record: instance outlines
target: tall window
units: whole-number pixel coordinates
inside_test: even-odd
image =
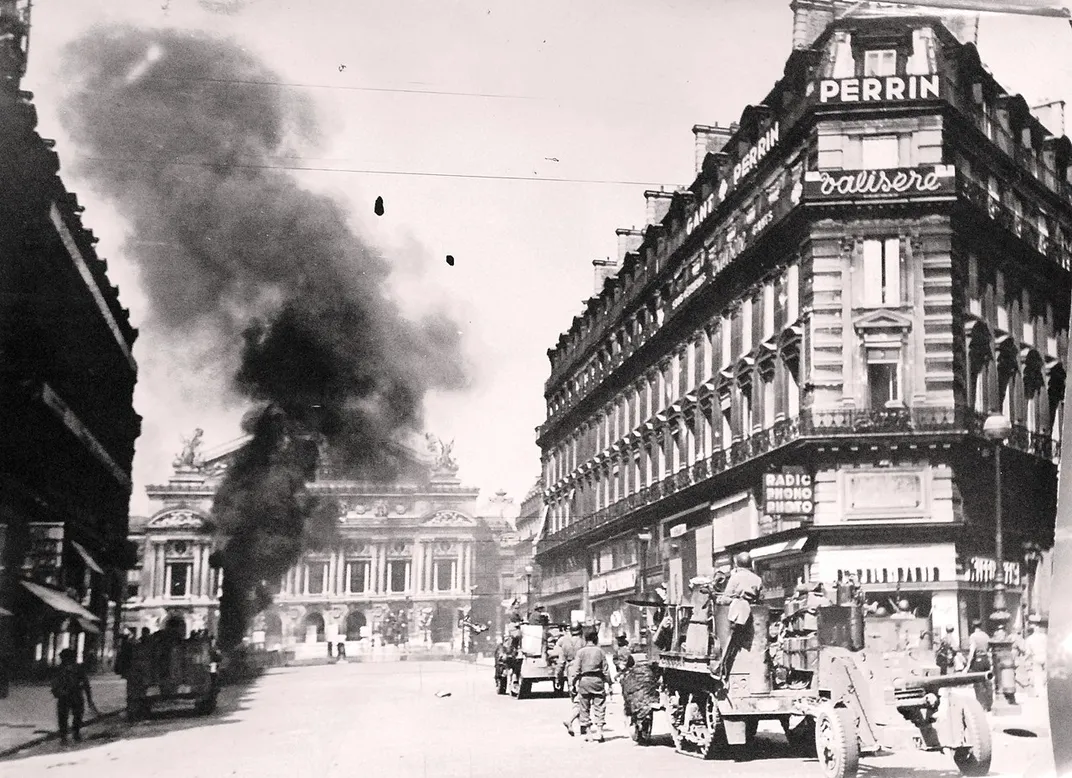
[[[869,352],[867,369],[870,406],[872,410],[878,410],[893,406],[900,405],[901,397],[900,362],[898,351],[876,351]]]
[[[328,562],[309,562],[306,567],[306,594],[323,594],[326,589],[328,569]]]
[[[861,156],[863,169],[887,169],[900,167],[899,152],[899,138],[895,135],[887,136],[868,136],[862,138]]]
[[[369,560],[351,560],[346,562],[346,591],[349,593],[363,593],[371,590],[371,565]]]
[[[433,562],[433,582],[434,590],[438,592],[446,592],[451,591],[455,588],[454,583],[457,561],[454,559],[438,559]]]
[[[167,589],[169,597],[176,598],[186,597],[190,595],[190,582],[192,575],[192,563],[182,562],[167,563],[166,569]]]
[[[388,585],[390,593],[402,593],[407,592],[410,574],[410,560],[392,560],[388,562]]]
[[[902,301],[900,243],[898,238],[864,240],[863,245],[863,302],[865,306],[871,307],[900,305]]]
[[[774,334],[775,326],[775,309],[776,305],[775,294],[775,285],[771,281],[765,284],[762,298],[763,302],[763,325],[762,336],[764,340],[770,337]]]
[[[864,53],[864,76],[876,76],[880,77],[896,75],[896,50],[892,49],[882,49],[880,50],[869,50]]]

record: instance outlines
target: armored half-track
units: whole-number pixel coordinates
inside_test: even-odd
[[[991,680],[991,673],[932,674],[920,663],[897,662],[864,646],[863,607],[857,598],[846,604],[793,609],[788,603],[783,615],[775,616],[767,605],[752,605],[750,622],[732,636],[728,605],[719,605],[714,597],[708,602],[706,620],[687,607],[670,608],[664,626],[671,649],[658,653],[663,703],[678,752],[709,759],[724,747],[749,748],[762,721],[780,722],[790,746],[815,755],[828,778],[853,778],[861,757],[908,746],[931,752],[950,752],[962,775],[986,775],[991,761],[990,731],[986,715],[971,690],[974,683]],[[731,647],[724,660],[723,647]]]

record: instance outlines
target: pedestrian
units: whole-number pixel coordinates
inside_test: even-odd
[[[569,634],[562,636],[555,645],[554,652],[556,659],[556,677],[569,694],[571,709],[571,714],[568,720],[563,721],[563,725],[572,738],[574,735],[573,726],[581,717],[579,701],[575,692],[571,668],[577,653],[585,644],[582,634],[582,627],[578,624],[574,624],[570,627]]]
[[[573,661],[571,674],[580,706],[580,723],[582,730],[587,730],[587,739],[604,742],[603,730],[605,723],[606,694],[610,671],[606,655],[598,645],[598,631],[594,628],[590,628],[585,635],[586,645],[578,651]]]
[[[129,672],[133,659],[133,651],[134,635],[132,630],[128,629],[124,633],[121,638],[119,647],[117,651],[114,669],[115,673],[121,677],[125,678]]]
[[[61,743],[66,744],[68,740],[69,721],[74,740],[80,743],[84,711],[84,704],[88,703],[91,710],[99,715],[99,712],[92,698],[92,691],[84,667],[76,661],[75,651],[68,648],[60,652],[60,666],[51,686],[51,691],[56,700],[58,726]]]
[[[992,670],[989,650],[990,636],[983,630],[981,620],[974,620],[972,624],[973,630],[969,637],[969,648],[967,660],[967,666],[968,672],[986,672]],[[986,680],[975,684],[975,691],[977,699],[986,711],[990,711],[993,707],[994,695],[994,685]]]
[[[620,633],[616,638],[617,645],[613,655],[613,664],[616,671],[616,679],[622,689],[624,717],[628,720],[632,717],[628,698],[625,694],[625,683],[623,679],[626,673],[635,666],[635,660],[630,649],[628,637],[625,633]]]
[[[346,649],[345,642],[339,641],[336,647],[336,652],[338,659],[342,660],[346,660]]]
[[[955,629],[952,625],[945,628],[945,634],[941,640],[935,655],[935,661],[940,671],[940,675],[948,675],[955,665],[956,648],[953,644],[954,638],[953,634]]]
[[[1047,638],[1041,627],[1030,627],[1025,642],[1027,653],[1027,658],[1031,668],[1031,682],[1034,694],[1041,697],[1045,694],[1046,682]]]

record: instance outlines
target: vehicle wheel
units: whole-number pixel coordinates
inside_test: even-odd
[[[516,697],[519,695],[520,687],[520,681],[519,674],[512,672],[510,672],[507,677],[507,690],[510,695]]]
[[[815,717],[815,741],[817,755],[825,776],[829,778],[852,778],[857,774],[859,763],[859,744],[854,720],[849,710],[845,708],[836,708],[827,703],[819,709]]]
[[[706,692],[698,691],[684,694],[677,692],[664,696],[664,706],[667,711],[676,751],[708,760],[712,757],[716,748],[719,723],[718,713],[714,696]]]
[[[954,750],[954,761],[961,774],[968,776],[983,776],[989,772],[992,754],[990,729],[982,706],[976,699],[967,698],[960,701],[954,712],[954,727],[960,726],[966,745]]]
[[[642,717],[633,717],[633,727],[632,738],[639,746],[646,746],[650,745],[653,720],[653,714],[649,714]]]
[[[531,695],[532,681],[527,679],[519,681],[518,699],[523,699]]]
[[[507,691],[507,678],[505,674],[501,674],[495,678],[495,682],[497,694],[501,695],[505,695]]]

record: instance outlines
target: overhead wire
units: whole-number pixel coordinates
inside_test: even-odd
[[[494,174],[479,174],[407,170],[390,170],[367,168],[310,166],[256,163],[226,162],[85,156],[79,158],[80,161],[110,164],[139,164],[147,166],[177,166],[274,170],[335,173],[362,175],[376,175],[457,179],[542,182],[551,183],[660,187],[666,189],[683,188],[683,186],[651,181],[560,177],[553,176]]]

